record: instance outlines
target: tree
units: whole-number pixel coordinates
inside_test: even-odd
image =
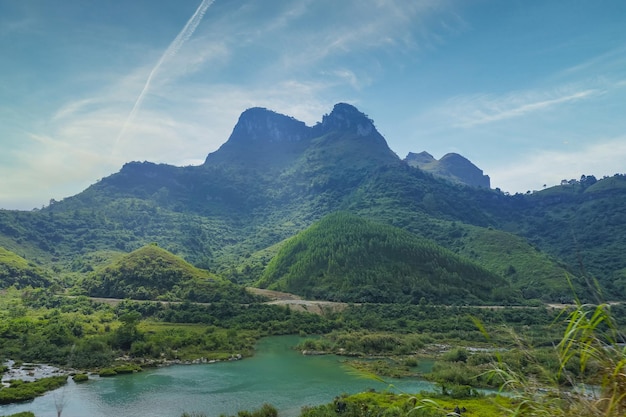
[[[123,315],[119,318],[122,324],[116,331],[114,337],[114,346],[125,350],[129,350],[133,342],[141,339],[141,335],[137,328],[142,315],[136,311],[132,311]]]

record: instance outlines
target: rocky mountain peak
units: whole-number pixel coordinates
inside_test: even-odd
[[[372,120],[368,118],[365,114],[361,112],[355,107],[346,103],[339,103],[334,106],[332,112],[328,115],[324,115],[321,124],[322,129],[326,132],[333,130],[347,130],[355,132],[360,136],[368,136],[376,131]]]
[[[257,107],[245,110],[240,116],[229,139],[229,142],[238,142],[242,141],[247,142],[285,142],[298,141],[309,137],[309,129],[304,122],[296,120],[295,118],[274,112],[265,108]]]
[[[439,164],[454,176],[458,178],[461,178],[469,185],[488,188],[490,187],[490,180],[489,176],[483,174],[483,171],[466,158],[456,153],[448,153],[439,160]]]
[[[490,188],[490,179],[488,175],[484,175],[483,171],[466,158],[456,153],[449,153],[443,156],[440,160],[436,160],[433,156],[426,152],[416,153],[410,152],[404,160],[411,166],[416,167],[433,175],[447,179],[451,181],[477,187]]]
[[[425,151],[418,153],[409,152],[405,160],[410,165],[415,165],[419,166],[419,165],[431,163],[436,161],[432,155]]]

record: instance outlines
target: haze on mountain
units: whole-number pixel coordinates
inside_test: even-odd
[[[440,160],[436,160],[429,152],[424,151],[420,153],[409,152],[405,159],[408,164],[419,168],[436,176],[448,179],[452,181],[478,187],[490,188],[490,179],[488,175],[484,175],[482,170],[477,167],[470,161],[458,154],[454,153],[445,154]]]
[[[309,228],[328,215],[338,211],[396,228],[445,249],[447,262],[474,264],[488,271],[489,282],[502,282],[518,300],[572,301],[572,286],[581,298],[622,298],[626,287],[626,257],[621,237],[626,233],[626,178],[621,175],[600,179],[589,175],[535,193],[511,195],[484,187],[474,187],[435,176],[405,162],[392,152],[370,118],[347,103],[339,103],[315,125],[309,126],[293,118],[260,107],[243,111],[229,139],[216,151],[209,154],[202,165],[179,167],[148,162],[128,162],[120,171],[97,182],[79,194],[31,212],[0,210],[0,245],[39,265],[75,276],[104,264],[94,254],[128,253],[153,243],[199,268],[209,270],[236,284],[250,285],[260,280],[275,255],[285,259],[284,241]],[[450,293],[466,294],[468,283],[462,276]],[[475,295],[467,298],[476,303],[494,300],[490,295]],[[443,302],[449,298],[441,292],[431,294],[430,302]],[[348,256],[366,256],[356,247]],[[392,267],[399,253],[387,259]],[[370,269],[364,274],[374,276]]]

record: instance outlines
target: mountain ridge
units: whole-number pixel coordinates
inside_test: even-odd
[[[626,234],[626,181],[620,176],[590,182],[590,176],[529,195],[508,195],[497,190],[465,186],[410,166],[393,153],[370,119],[351,105],[339,103],[319,123],[310,127],[288,116],[257,107],[244,112],[228,141],[198,166],[179,167],[148,162],[132,162],[78,194],[32,212],[0,211],[0,245],[28,256],[29,261],[36,261],[67,274],[75,272],[73,265],[89,263],[89,254],[99,251],[131,252],[152,242],[199,267],[219,273],[237,283],[249,283],[259,278],[270,259],[266,256],[255,258],[256,253],[285,241],[331,213],[342,210],[376,222],[394,226],[430,240],[452,252],[466,256],[500,276],[510,269],[523,286],[528,278],[545,279],[549,287],[539,295],[547,298],[562,297],[560,288],[569,288],[566,279],[554,279],[554,269],[546,268],[536,277],[528,277],[532,270],[527,255],[531,246],[562,265],[575,281],[592,273],[611,295],[626,287],[621,271],[626,267],[626,252],[618,236]],[[528,246],[516,257],[514,252],[503,266],[495,249],[487,244],[494,234],[470,232],[474,228],[498,230],[523,239]],[[584,270],[579,267],[579,251],[586,253]],[[610,263],[603,254],[611,254]]]
[[[408,164],[423,170],[437,176],[451,181],[476,187],[490,188],[490,177],[484,174],[483,171],[466,158],[456,153],[447,153],[438,160],[428,153],[424,151],[420,153],[415,153],[409,152],[404,160]]]

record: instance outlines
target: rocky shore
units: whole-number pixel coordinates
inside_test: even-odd
[[[1,382],[3,386],[9,386],[8,381],[13,380],[21,380],[31,382],[44,378],[56,376],[61,376],[68,375],[78,372],[72,369],[63,369],[53,366],[45,364],[23,363],[17,363],[14,361],[10,360],[2,364],[8,368],[2,375]]]

